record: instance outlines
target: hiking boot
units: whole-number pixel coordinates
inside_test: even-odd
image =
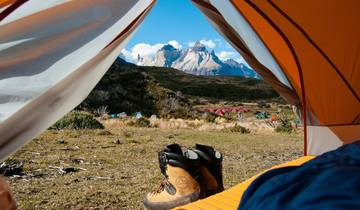
[[[195,148],[193,149],[198,155],[200,159],[201,166],[200,167],[200,176],[198,180],[201,188],[200,198],[204,198],[223,191],[224,189],[223,185],[222,172],[222,156],[220,152],[216,151],[212,147],[204,145],[196,144]]]
[[[199,176],[199,167],[200,161],[197,153],[191,150],[182,151],[181,147],[177,144],[172,144],[165,147],[165,149],[158,154],[161,173],[166,177],[161,183],[157,190],[147,194],[144,200],[144,208],[147,210],[166,210],[174,208],[178,206],[187,204],[199,199],[200,187],[196,180]]]

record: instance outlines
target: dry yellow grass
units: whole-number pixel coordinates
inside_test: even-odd
[[[157,164],[157,152],[166,145],[175,142],[185,146],[190,147],[197,143],[212,145],[224,154],[224,183],[227,188],[273,165],[293,159],[302,155],[302,137],[298,135],[265,134],[249,134],[227,133],[219,131],[200,131],[192,129],[175,129],[139,128],[127,127],[116,121],[109,121],[106,125],[107,129],[111,134],[98,130],[92,131],[88,130],[78,131],[47,131],[17,152],[12,158],[24,161],[25,173],[42,174],[42,176],[32,177],[13,177],[8,179],[20,209],[142,209],[142,201],[144,194],[154,188],[162,178]],[[61,175],[55,167],[71,167],[79,168],[79,171]]]

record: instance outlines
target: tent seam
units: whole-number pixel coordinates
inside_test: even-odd
[[[244,0],[254,9],[272,26],[279,34],[284,40],[288,46],[293,56],[297,66],[301,85],[301,90],[303,105],[302,103],[303,114],[304,134],[304,154],[306,157],[307,153],[307,117],[305,92],[303,76],[301,65],[294,49],[290,42],[285,35],[275,23],[255,5],[251,1],[247,0]]]
[[[28,1],[30,0],[20,0],[18,1],[17,1],[11,5],[2,12],[0,14],[0,23],[3,20],[9,15],[13,12],[18,8]]]
[[[291,81],[286,73],[287,72],[284,72],[282,67],[278,60],[271,51],[270,49],[264,40],[259,36],[258,32],[255,31],[253,26],[245,15],[241,12],[239,8],[238,8],[234,5],[233,0],[230,1],[232,4],[237,10],[246,21],[252,29],[258,36],[259,38],[266,48],[271,55],[272,57],[279,66],[279,67],[283,72],[285,77],[289,84],[292,91],[296,92],[294,87],[291,83],[290,81]],[[277,78],[280,82],[281,82],[279,78]],[[283,85],[287,86],[286,84]],[[246,2],[248,1],[246,0],[245,0]]]
[[[340,78],[341,78],[348,88],[356,98],[358,101],[359,102],[360,102],[360,98],[357,94],[344,76],[339,70],[336,66],[321,48],[317,45],[316,44],[305,31],[303,28],[302,28],[282,10],[271,0],[268,0],[269,3],[282,15],[293,25],[298,29],[311,44],[311,45],[317,49],[317,50],[325,59],[332,67],[337,73]]]

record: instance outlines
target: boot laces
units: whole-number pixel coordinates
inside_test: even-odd
[[[157,188],[152,191],[151,194],[158,194],[165,190],[166,185],[169,185],[169,181],[167,179],[163,179],[160,183]]]

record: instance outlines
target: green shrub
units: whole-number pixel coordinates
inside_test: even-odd
[[[287,115],[281,114],[280,114],[278,119],[279,123],[276,127],[275,130],[276,132],[285,133],[291,133],[293,130],[293,128],[291,124],[291,120],[289,119]]]
[[[246,134],[250,133],[250,130],[244,127],[237,124],[235,124],[235,126],[228,129],[230,132],[236,132],[244,134]]]
[[[104,129],[104,126],[91,115],[85,112],[74,111],[69,113],[62,118],[53,125],[50,129],[58,129],[56,130],[65,129]]]
[[[216,118],[217,118],[217,115],[213,113],[209,112],[208,112],[206,113],[205,114],[205,119],[203,119],[207,122],[214,123]]]
[[[225,113],[223,117],[227,120],[230,121],[236,121],[238,117],[238,114],[236,113],[232,113],[226,112],[228,113]]]
[[[141,127],[150,127],[150,121],[147,119],[143,117],[140,118],[135,120],[132,120],[130,121],[126,124],[130,126]]]

